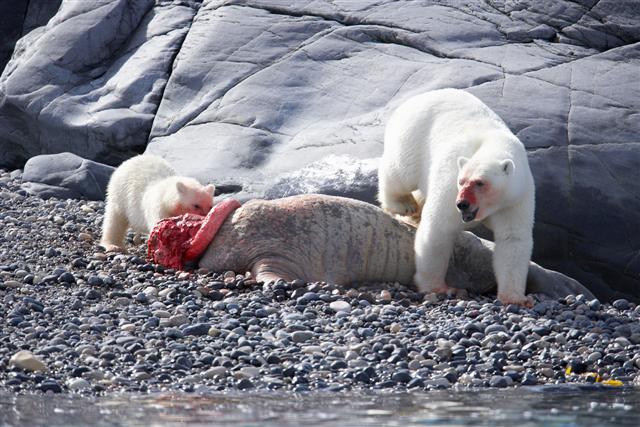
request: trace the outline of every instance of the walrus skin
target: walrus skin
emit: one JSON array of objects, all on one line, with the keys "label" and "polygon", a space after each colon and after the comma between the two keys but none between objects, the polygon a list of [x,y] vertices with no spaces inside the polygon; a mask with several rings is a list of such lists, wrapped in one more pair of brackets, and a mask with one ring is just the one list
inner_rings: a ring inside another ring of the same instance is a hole
[{"label": "walrus skin", "polygon": [[[224,223],[200,260],[199,266],[215,271],[231,270],[237,272],[251,271],[253,277],[260,282],[301,279],[307,282],[326,282],[343,285],[358,282],[396,282],[411,285],[415,271],[414,248],[415,228],[397,220],[377,207],[357,200],[327,195],[301,195],[273,200],[253,200],[239,207]],[[481,239],[468,232],[462,232],[456,241],[446,279],[453,287],[479,292],[487,292],[497,287],[492,267],[492,243]],[[528,269],[527,292],[540,293],[556,298],[570,294],[582,294],[591,299],[592,294],[575,280],[556,272],[547,270],[532,262]]]}]

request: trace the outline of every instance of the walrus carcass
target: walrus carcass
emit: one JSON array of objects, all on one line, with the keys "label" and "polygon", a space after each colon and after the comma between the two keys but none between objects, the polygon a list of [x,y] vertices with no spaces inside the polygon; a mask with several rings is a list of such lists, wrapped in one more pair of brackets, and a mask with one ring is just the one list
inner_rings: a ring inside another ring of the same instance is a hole
[{"label": "walrus carcass", "polygon": [[[348,284],[356,282],[398,282],[411,285],[414,272],[414,244],[415,228],[400,221],[373,205],[353,199],[323,195],[299,195],[275,200],[252,200],[239,207],[225,220],[199,260],[198,265],[213,271],[251,272],[257,281],[265,282],[281,279],[288,281],[299,279],[309,282],[328,282],[338,284]],[[492,267],[492,243],[481,239],[468,232],[462,232],[456,242],[447,273],[447,281],[451,286],[485,293],[497,287]],[[528,271],[527,290],[555,297],[581,293],[590,298],[592,294],[575,280],[556,272],[547,270],[532,262]]]}]

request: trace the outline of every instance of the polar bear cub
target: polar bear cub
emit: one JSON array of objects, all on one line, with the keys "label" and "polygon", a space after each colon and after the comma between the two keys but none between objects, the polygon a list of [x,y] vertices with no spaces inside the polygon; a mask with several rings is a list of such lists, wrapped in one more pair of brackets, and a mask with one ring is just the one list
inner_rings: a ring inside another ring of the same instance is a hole
[{"label": "polar bear cub", "polygon": [[443,89],[424,93],[413,97],[401,104],[389,119],[385,132],[384,150],[379,169],[379,200],[383,209],[393,214],[414,215],[422,208],[415,243],[416,264],[415,283],[421,291],[443,293],[449,290],[445,277],[456,237],[461,231],[482,223],[494,232],[495,248],[493,258],[493,265],[498,287],[498,297],[502,303],[530,305],[532,301],[525,296],[527,274],[533,245],[532,234],[535,203],[535,187],[524,146],[497,115],[476,97],[462,90],[454,89]]},{"label": "polar bear cub", "polygon": [[206,215],[213,206],[213,195],[215,187],[211,185],[204,186],[191,177],[178,176],[176,171],[162,158],[151,155],[140,155],[124,161],[113,173],[108,184],[102,236],[100,244],[108,251],[123,250],[123,244],[127,229],[131,227],[136,232],[148,234],[158,220],[187,213]]}]

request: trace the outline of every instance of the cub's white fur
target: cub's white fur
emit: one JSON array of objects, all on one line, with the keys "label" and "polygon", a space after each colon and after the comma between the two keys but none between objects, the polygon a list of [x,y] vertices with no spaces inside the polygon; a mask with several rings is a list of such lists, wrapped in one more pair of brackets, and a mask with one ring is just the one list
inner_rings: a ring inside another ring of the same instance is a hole
[{"label": "cub's white fur", "polygon": [[102,238],[100,244],[108,250],[121,250],[126,232],[129,227],[137,232],[147,234],[158,220],[186,213],[206,215],[213,205],[214,185],[203,186],[196,179],[177,175],[176,171],[162,158],[150,155],[140,155],[124,161],[113,173],[108,184]]},{"label": "cub's white fur", "polygon": [[442,89],[415,96],[402,103],[391,117],[386,128],[383,154],[379,171],[379,200],[383,208],[392,214],[409,215],[416,214],[422,206],[415,244],[416,258],[416,273],[413,281],[424,292],[444,292],[448,290],[445,277],[454,242],[458,233],[481,222],[493,230],[496,243],[493,264],[498,286],[498,297],[504,303],[531,304],[525,296],[527,271],[532,249],[532,230],[534,218],[535,189],[524,146],[497,115],[476,97],[462,90]]}]

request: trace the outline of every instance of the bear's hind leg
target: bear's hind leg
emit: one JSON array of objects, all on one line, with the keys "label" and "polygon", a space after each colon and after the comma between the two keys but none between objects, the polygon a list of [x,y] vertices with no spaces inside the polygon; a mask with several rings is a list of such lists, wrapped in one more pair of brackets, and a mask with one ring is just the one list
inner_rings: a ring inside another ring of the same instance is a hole
[{"label": "bear's hind leg", "polygon": [[419,206],[411,191],[415,189],[408,188],[402,183],[401,178],[397,176],[388,168],[381,165],[379,172],[379,179],[378,184],[379,186],[378,199],[383,210],[389,213],[405,216],[412,216],[419,212]]},{"label": "bear's hind leg", "polygon": [[114,207],[107,204],[104,216],[102,237],[100,243],[101,246],[105,248],[106,251],[124,251],[124,240],[129,224],[126,216],[120,212]]}]

